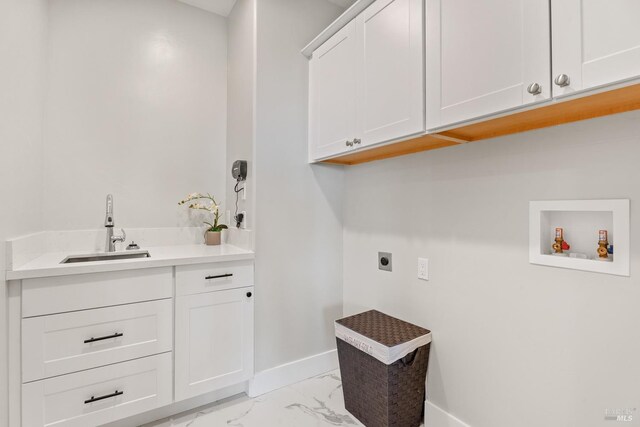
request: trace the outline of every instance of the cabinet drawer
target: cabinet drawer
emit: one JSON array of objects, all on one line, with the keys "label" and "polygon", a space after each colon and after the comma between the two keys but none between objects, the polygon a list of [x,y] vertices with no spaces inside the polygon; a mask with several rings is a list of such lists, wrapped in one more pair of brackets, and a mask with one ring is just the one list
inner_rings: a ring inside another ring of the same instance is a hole
[{"label": "cabinet drawer", "polygon": [[243,261],[239,262],[230,262],[183,266],[176,267],[176,295],[188,295],[220,290],[249,286],[253,286],[253,261]]},{"label": "cabinet drawer", "polygon": [[22,316],[27,317],[51,314],[153,300],[173,297],[173,290],[172,267],[157,268],[76,275],[22,280]]},{"label": "cabinet drawer", "polygon": [[23,382],[26,382],[96,367],[165,352],[172,350],[172,326],[173,320],[172,299],[155,301],[22,319],[22,328]]},{"label": "cabinet drawer", "polygon": [[22,386],[22,427],[40,427],[45,426],[68,427],[75,426],[82,427],[99,425],[169,404],[172,400],[172,385],[171,352],[158,355],[29,383]]}]

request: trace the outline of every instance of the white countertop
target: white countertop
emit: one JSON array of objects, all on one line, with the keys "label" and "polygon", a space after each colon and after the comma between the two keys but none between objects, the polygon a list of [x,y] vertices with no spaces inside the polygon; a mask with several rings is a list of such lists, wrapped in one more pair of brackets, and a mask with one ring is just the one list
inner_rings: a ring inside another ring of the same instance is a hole
[{"label": "white countertop", "polygon": [[201,244],[167,246],[157,247],[144,247],[140,249],[149,251],[151,257],[145,258],[65,264],[59,264],[69,255],[83,255],[79,253],[71,253],[61,252],[47,253],[11,271],[6,271],[6,280],[16,280],[45,277],[92,273],[157,267],[182,265],[254,259],[255,253],[232,245],[225,244],[217,246],[208,246]]}]

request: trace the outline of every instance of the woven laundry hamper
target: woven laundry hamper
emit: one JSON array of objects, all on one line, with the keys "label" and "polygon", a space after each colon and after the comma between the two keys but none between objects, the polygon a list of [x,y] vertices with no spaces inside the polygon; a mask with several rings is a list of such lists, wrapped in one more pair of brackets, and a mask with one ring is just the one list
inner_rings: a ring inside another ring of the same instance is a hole
[{"label": "woven laundry hamper", "polygon": [[425,385],[431,337],[431,331],[387,315],[376,310],[372,310],[335,321],[337,347],[346,409],[367,427],[417,427],[421,424],[425,397]]}]

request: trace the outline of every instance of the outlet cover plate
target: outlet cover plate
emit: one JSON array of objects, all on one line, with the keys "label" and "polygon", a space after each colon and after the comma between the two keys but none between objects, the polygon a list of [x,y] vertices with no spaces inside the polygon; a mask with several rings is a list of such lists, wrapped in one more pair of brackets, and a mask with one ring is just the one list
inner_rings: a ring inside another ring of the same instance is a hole
[{"label": "outlet cover plate", "polygon": [[391,272],[392,270],[392,253],[382,252],[378,252],[378,266],[379,270],[387,271]]},{"label": "outlet cover plate", "polygon": [[427,281],[429,280],[429,260],[426,258],[418,258],[418,268],[417,275],[418,279],[424,280]]}]

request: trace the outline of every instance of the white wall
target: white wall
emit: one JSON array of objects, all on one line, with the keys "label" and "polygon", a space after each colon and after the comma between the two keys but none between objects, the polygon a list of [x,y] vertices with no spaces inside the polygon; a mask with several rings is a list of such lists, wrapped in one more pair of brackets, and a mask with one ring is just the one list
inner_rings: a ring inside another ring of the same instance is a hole
[{"label": "white wall", "polygon": [[[428,379],[429,400],[474,427],[607,426],[603,416],[606,408],[638,408],[640,392],[640,323],[638,273],[640,269],[639,229],[640,213],[637,202],[640,197],[640,111],[346,168],[344,221],[344,308],[347,314],[374,307],[432,329],[433,342]],[[528,202],[532,200],[630,198],[632,231],[631,278],[537,266],[528,264]],[[376,251],[392,251],[394,272],[377,271]],[[431,280],[425,283],[416,279],[417,257],[429,257]]]},{"label": "white wall", "polygon": [[225,197],[226,171],[226,21],[220,16],[171,0],[50,0],[50,67],[45,119],[44,209],[43,222],[46,229],[92,229],[103,227],[105,195],[114,193],[116,227],[161,227],[185,225],[187,220],[184,209],[176,204],[188,192],[210,192],[223,201]]},{"label": "white wall", "polygon": [[[225,209],[230,211],[232,218],[235,212],[236,196],[234,189],[236,182],[231,175],[231,166],[235,160],[248,160],[248,169],[247,181],[241,185],[246,186],[247,193],[243,201],[243,193],[238,193],[238,212],[247,211],[246,226],[249,230],[254,226],[254,201],[255,197],[254,182],[255,92],[256,52],[256,0],[238,0],[227,19],[228,31],[228,108],[227,131],[227,160],[226,164],[227,190],[227,197]],[[229,226],[234,225],[229,220]]]},{"label": "white wall", "polygon": [[308,61],[299,51],[343,10],[324,0],[260,0],[257,4],[257,92],[255,165],[256,173],[256,306],[256,367],[259,371],[334,348],[333,320],[342,314],[342,196],[343,174],[341,169],[327,166],[311,166],[307,164]]},{"label": "white wall", "polygon": [[[0,4],[0,184],[0,243],[10,237],[41,230],[42,166],[42,123],[44,92],[44,80],[46,65],[47,0],[3,0]],[[7,407],[6,289],[4,280],[5,262],[5,244],[0,244],[0,426],[8,426]]]}]

